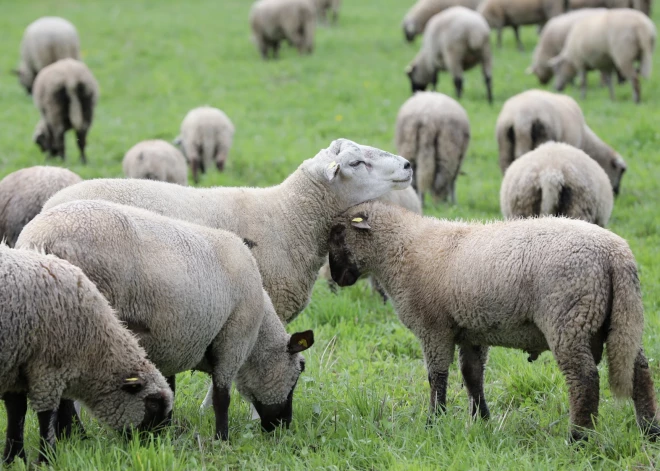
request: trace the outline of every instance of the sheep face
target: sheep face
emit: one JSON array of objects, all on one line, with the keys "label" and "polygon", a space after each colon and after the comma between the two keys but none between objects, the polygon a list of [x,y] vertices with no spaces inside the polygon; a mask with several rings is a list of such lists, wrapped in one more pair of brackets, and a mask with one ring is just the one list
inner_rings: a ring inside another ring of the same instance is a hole
[{"label": "sheep face", "polygon": [[571,82],[578,72],[572,62],[561,56],[557,56],[549,61],[549,64],[555,77],[555,88],[557,91],[561,91],[565,88],[566,84]]},{"label": "sheep face", "polygon": [[33,140],[38,146],[42,152],[47,152],[51,150],[52,144],[52,137],[50,132],[43,120],[40,120],[37,125],[33,136]]},{"label": "sheep face", "polygon": [[404,21],[403,28],[405,38],[407,42],[411,43],[414,41],[415,37],[418,33],[418,31],[414,22],[414,21],[408,19]]},{"label": "sheep face", "polygon": [[436,76],[434,72],[425,67],[420,63],[413,63],[406,68],[406,74],[407,74],[411,84],[412,94],[413,94],[419,91],[425,91],[428,85],[431,84],[434,90],[436,86]]},{"label": "sheep face", "polygon": [[34,81],[34,74],[29,70],[25,64],[21,64],[18,69],[12,70],[12,71],[18,78],[20,83],[26,90],[28,94],[32,95],[32,89]]},{"label": "sheep face", "polygon": [[329,262],[332,279],[340,286],[349,286],[354,284],[361,276],[366,265],[365,260],[359,259],[359,255],[352,249],[357,245],[367,243],[364,239],[369,237],[369,231],[370,227],[366,219],[365,215],[360,214],[350,219],[351,228],[348,228],[344,221],[339,222],[332,227],[330,234],[328,243],[329,253]]},{"label": "sheep face", "polygon": [[260,417],[262,429],[267,432],[271,432],[277,427],[282,425],[288,428],[292,419],[292,408],[293,394],[299,378],[305,367],[305,359],[300,353],[313,345],[314,341],[313,331],[295,333],[288,338],[286,343],[275,351],[269,351],[267,356],[260,355],[258,359],[254,358],[249,358],[239,371],[236,381],[237,388],[240,394],[253,404]]},{"label": "sheep face", "polygon": [[627,169],[627,166],[624,160],[616,153],[608,165],[606,165],[604,169],[607,175],[610,180],[613,190],[615,196],[618,196],[620,189],[620,185],[623,175]]},{"label": "sheep face", "polygon": [[541,84],[544,85],[548,84],[551,79],[553,75],[552,68],[547,65],[543,64],[535,64],[534,66],[529,68],[527,72],[536,76]]}]

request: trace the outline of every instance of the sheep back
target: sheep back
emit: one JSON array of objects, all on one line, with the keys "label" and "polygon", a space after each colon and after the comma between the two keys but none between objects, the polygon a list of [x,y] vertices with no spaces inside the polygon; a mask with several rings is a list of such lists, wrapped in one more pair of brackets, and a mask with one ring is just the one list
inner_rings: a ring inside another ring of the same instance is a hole
[{"label": "sheep back", "polygon": [[171,144],[163,140],[146,140],[136,144],[128,150],[124,157],[122,165],[125,176],[129,178],[137,178],[155,180],[183,185],[187,185],[187,167],[186,160],[182,153]]}]

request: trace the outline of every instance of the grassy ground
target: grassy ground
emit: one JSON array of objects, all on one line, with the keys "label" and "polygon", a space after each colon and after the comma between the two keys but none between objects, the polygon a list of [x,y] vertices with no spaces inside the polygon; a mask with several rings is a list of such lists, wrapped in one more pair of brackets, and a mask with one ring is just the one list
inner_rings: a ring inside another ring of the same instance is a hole
[{"label": "grassy ground", "polygon": [[[69,158],[66,165],[86,178],[120,176],[123,153],[138,140],[157,137],[172,140],[186,111],[205,102],[224,109],[238,129],[225,174],[213,172],[203,178],[202,185],[269,185],[277,183],[334,138],[345,137],[392,151],[396,112],[410,92],[403,70],[418,48],[404,44],[400,21],[412,0],[346,1],[337,28],[320,28],[313,57],[303,57],[286,48],[279,62],[262,63],[248,36],[248,0],[163,0],[7,1],[2,1],[0,56],[0,177],[22,167],[45,163],[31,137],[39,113],[8,71],[17,65],[19,43],[24,26],[41,15],[61,15],[75,23],[81,36],[83,57],[99,80],[102,94],[89,141],[89,166],[80,166],[72,136],[68,140]],[[197,411],[208,381],[201,375],[179,374],[175,426],[162,440],[141,448],[137,442],[124,443],[112,432],[86,417],[91,439],[60,443],[54,469],[320,469],[652,469],[658,466],[660,447],[648,444],[637,431],[631,402],[614,402],[607,386],[606,368],[601,367],[602,399],[596,435],[584,448],[567,447],[568,407],[566,384],[549,353],[530,365],[519,351],[493,349],[486,375],[486,392],[493,416],[489,423],[472,422],[456,365],[451,369],[447,414],[432,428],[425,428],[429,389],[419,343],[399,322],[390,305],[383,306],[364,284],[343,290],[336,297],[318,282],[310,305],[290,329],[314,328],[317,341],[306,354],[308,366],[297,389],[292,429],[265,436],[249,417],[248,405],[235,394],[230,413],[230,442],[213,442],[213,413]],[[656,381],[660,382],[660,245],[658,205],[660,78],[642,82],[642,106],[632,104],[630,86],[617,86],[617,102],[610,102],[594,73],[587,99],[580,102],[591,127],[622,154],[629,165],[609,228],[629,240],[640,266],[647,323],[644,340]],[[523,73],[537,37],[533,27],[522,31],[527,53],[516,52],[511,32],[506,32],[504,48],[494,52],[494,106],[487,106],[480,71],[467,72],[463,104],[471,118],[473,139],[458,184],[458,206],[429,208],[429,214],[451,218],[498,219],[500,178],[493,124],[504,99],[538,84]],[[36,458],[37,426],[34,414],[28,415],[28,456]],[[439,90],[454,96],[450,76],[440,75]],[[0,413],[0,431],[5,429],[4,411]]]}]

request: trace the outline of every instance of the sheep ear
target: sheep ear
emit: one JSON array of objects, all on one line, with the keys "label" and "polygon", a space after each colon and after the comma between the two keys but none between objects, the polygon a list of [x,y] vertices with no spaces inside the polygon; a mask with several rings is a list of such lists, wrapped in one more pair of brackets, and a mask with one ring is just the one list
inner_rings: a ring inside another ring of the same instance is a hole
[{"label": "sheep ear", "polygon": [[291,335],[288,345],[287,349],[288,353],[295,354],[306,350],[312,346],[314,342],[314,335],[312,330],[308,330],[303,332],[298,332]]},{"label": "sheep ear", "polygon": [[361,229],[368,230],[372,229],[368,223],[366,214],[362,216],[356,217],[351,220],[351,225],[356,228]]},{"label": "sheep ear", "polygon": [[121,389],[132,394],[136,394],[144,388],[145,384],[143,379],[137,376],[132,376],[124,379]]},{"label": "sheep ear", "polygon": [[328,181],[332,181],[337,175],[339,172],[340,168],[340,164],[335,161],[332,161],[325,169],[324,173],[328,180]]}]

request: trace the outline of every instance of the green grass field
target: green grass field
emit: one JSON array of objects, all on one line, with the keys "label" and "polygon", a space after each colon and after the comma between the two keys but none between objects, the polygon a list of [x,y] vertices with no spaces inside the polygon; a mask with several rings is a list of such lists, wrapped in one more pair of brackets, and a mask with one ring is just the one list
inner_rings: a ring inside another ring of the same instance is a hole
[{"label": "green grass field", "polygon": [[[88,142],[88,166],[79,165],[73,136],[67,136],[68,167],[84,177],[120,177],[123,153],[136,142],[149,138],[173,139],[187,110],[204,103],[222,108],[232,119],[237,130],[225,173],[210,172],[200,184],[268,186],[277,183],[335,138],[343,137],[392,151],[395,116],[411,92],[403,69],[419,49],[404,42],[400,22],[412,0],[345,0],[337,28],[318,28],[314,55],[305,58],[285,47],[278,62],[263,62],[250,40],[247,18],[250,0],[116,0],[6,0],[2,3],[0,55],[0,177],[20,168],[46,162],[31,138],[39,113],[9,70],[17,65],[20,38],[26,25],[43,14],[65,16],[77,26],[81,37],[83,58],[100,82],[101,96]],[[390,305],[383,305],[364,283],[332,295],[323,282],[317,282],[310,305],[290,327],[290,331],[314,328],[317,343],[306,354],[307,366],[295,394],[293,427],[266,436],[250,417],[248,404],[235,393],[230,412],[230,442],[214,442],[213,411],[198,412],[208,381],[203,374],[178,374],[175,425],[164,437],[145,446],[123,439],[85,415],[90,439],[60,442],[53,468],[71,470],[110,469],[158,470],[207,469],[653,469],[660,467],[660,446],[645,442],[637,428],[631,401],[614,401],[607,385],[607,368],[601,364],[601,416],[594,436],[583,448],[568,446],[568,389],[549,352],[530,364],[523,352],[493,348],[486,375],[486,393],[493,416],[489,422],[472,422],[456,362],[450,371],[447,413],[434,427],[426,428],[429,389],[419,343],[400,323]],[[611,102],[596,73],[591,75],[587,99],[580,102],[590,127],[624,156],[629,166],[608,228],[628,240],[639,262],[646,312],[645,347],[660,391],[660,223],[659,204],[660,148],[660,62],[656,60],[656,76],[642,83],[642,105],[632,104],[630,85],[617,86],[617,102]],[[494,106],[488,106],[479,69],[466,73],[463,103],[470,117],[473,137],[457,187],[458,205],[429,207],[427,213],[441,217],[486,220],[499,218],[500,175],[494,131],[496,117],[505,99],[539,84],[525,73],[537,35],[533,26],[522,31],[527,51],[519,54],[508,30],[503,49],[494,51]],[[29,413],[27,426],[29,460],[37,458],[38,430],[35,414]],[[453,96],[452,78],[441,74],[438,90]],[[0,431],[5,432],[5,411],[0,412]]]}]

